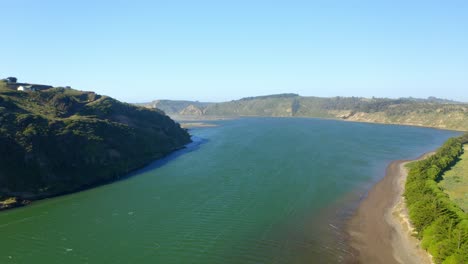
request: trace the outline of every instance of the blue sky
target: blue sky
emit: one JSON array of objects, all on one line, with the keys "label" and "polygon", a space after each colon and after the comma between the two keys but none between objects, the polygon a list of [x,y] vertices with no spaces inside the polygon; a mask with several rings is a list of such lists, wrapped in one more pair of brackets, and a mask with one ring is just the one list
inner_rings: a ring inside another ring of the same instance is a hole
[{"label": "blue sky", "polygon": [[142,102],[157,99],[182,99],[206,101],[223,101],[249,96],[293,92],[306,96],[423,97],[433,96],[468,101],[468,1],[345,1],[262,1],[220,1],[176,1],[78,1],[17,0],[1,2],[1,12],[0,77],[15,76],[21,81],[59,85],[69,85],[80,90],[91,90],[129,102]]}]

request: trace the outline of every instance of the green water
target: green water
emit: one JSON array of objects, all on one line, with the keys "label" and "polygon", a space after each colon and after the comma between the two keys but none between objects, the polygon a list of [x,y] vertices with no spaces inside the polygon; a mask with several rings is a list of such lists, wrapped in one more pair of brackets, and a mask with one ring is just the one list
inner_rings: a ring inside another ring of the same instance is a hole
[{"label": "green water", "polygon": [[399,126],[390,126],[311,119],[293,119],[254,118],[216,122],[221,126],[191,130],[196,142],[186,150],[154,164],[125,180],[83,192],[38,202],[30,206],[0,213],[0,263],[338,263],[350,257],[343,227],[362,195],[384,175],[384,169],[390,160],[413,158],[440,145],[444,140],[458,133],[440,130]]}]

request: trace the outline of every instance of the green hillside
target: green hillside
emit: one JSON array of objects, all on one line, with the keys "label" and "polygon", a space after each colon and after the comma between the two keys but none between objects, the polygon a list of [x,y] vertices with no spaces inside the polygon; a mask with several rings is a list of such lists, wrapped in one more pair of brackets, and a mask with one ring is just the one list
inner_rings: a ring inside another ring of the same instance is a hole
[{"label": "green hillside", "polygon": [[12,197],[9,201],[33,200],[78,190],[117,179],[129,172],[184,146],[190,139],[189,134],[176,123],[159,110],[143,108],[120,102],[110,97],[98,95],[94,93],[62,88],[53,88],[41,91],[23,92],[9,88],[4,81],[0,82],[0,200]]},{"label": "green hillside", "polygon": [[316,97],[303,97],[296,94],[280,94],[268,96],[250,97],[232,101],[219,103],[202,103],[186,101],[172,101],[166,100],[162,103],[154,104],[149,103],[145,106],[158,108],[170,115],[226,116],[230,117],[241,116],[264,116],[287,117],[309,117],[332,118],[353,121],[423,126],[468,131],[468,104],[430,97],[426,99],[405,98],[399,99],[375,98],[343,97],[324,98]]},{"label": "green hillside", "polygon": [[463,154],[459,158],[455,165],[452,167],[442,175],[442,179],[439,183],[439,185],[443,191],[447,193],[452,200],[461,208],[468,213],[468,145],[464,145]]}]

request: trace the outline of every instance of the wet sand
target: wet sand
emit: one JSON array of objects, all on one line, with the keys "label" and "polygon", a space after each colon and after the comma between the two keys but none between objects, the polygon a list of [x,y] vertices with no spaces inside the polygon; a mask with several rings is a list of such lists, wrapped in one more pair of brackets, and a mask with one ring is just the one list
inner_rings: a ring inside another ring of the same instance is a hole
[{"label": "wet sand", "polygon": [[[404,189],[407,173],[405,166],[408,161],[401,160],[392,162],[387,168],[385,177],[372,188],[368,195],[361,203],[356,213],[349,222],[348,230],[350,237],[350,244],[356,253],[356,258],[358,263],[387,264],[395,264],[399,263],[410,264],[414,263],[419,264],[432,263],[429,254],[420,247],[420,243],[415,237],[411,236],[412,230],[409,220],[403,196]],[[433,153],[429,153],[419,157],[420,160]]]}]

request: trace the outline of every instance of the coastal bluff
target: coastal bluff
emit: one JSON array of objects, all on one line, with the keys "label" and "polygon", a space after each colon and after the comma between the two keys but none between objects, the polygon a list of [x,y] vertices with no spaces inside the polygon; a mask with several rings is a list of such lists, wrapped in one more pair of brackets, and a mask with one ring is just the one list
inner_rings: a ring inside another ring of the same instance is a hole
[{"label": "coastal bluff", "polygon": [[110,97],[99,95],[93,92],[80,91],[68,88],[57,87],[35,91],[23,91],[12,89],[6,80],[0,80],[0,193],[1,209],[23,205],[30,201],[77,191],[118,179],[130,172],[183,147],[191,141],[189,133],[161,111],[156,109],[149,109],[120,102]]}]

